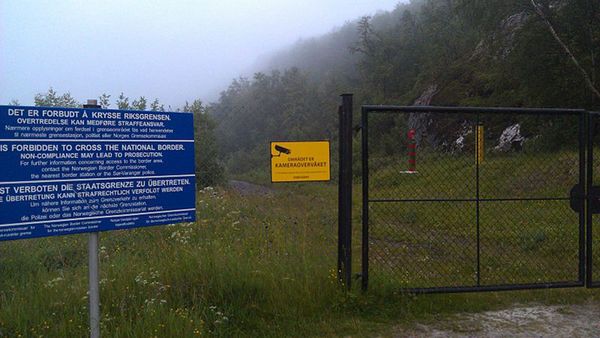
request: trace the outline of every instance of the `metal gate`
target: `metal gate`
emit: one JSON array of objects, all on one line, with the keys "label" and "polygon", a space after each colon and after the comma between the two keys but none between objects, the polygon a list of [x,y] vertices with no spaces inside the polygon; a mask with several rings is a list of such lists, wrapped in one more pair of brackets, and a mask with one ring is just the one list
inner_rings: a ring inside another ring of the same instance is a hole
[{"label": "metal gate", "polygon": [[588,287],[600,287],[600,188],[600,175],[594,174],[594,172],[599,172],[600,166],[600,113],[596,112],[589,112],[589,122],[588,126],[589,130],[587,148],[587,175],[586,180],[588,205],[586,219],[587,227],[586,232],[587,236],[586,247],[587,256],[586,265],[586,278]]},{"label": "metal gate", "polygon": [[[586,199],[592,206],[595,195],[585,193],[596,179],[593,175],[595,145],[600,138],[593,135],[594,119],[584,110],[392,106],[362,106],[362,288],[369,286],[400,288],[408,292],[449,292],[569,287],[597,284],[600,279],[600,238],[599,219],[586,212]],[[586,175],[586,147],[588,159]]]}]

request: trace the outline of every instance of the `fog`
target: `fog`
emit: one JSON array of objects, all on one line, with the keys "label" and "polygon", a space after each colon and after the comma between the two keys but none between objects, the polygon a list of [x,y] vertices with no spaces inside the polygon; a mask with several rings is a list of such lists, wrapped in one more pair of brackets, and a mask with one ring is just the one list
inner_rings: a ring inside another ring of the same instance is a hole
[{"label": "fog", "polygon": [[32,104],[34,95],[52,87],[60,93],[69,91],[79,101],[106,93],[111,94],[113,99],[122,92],[131,97],[159,98],[161,102],[174,107],[181,106],[184,102],[198,98],[208,101],[214,101],[231,80],[242,74],[248,75],[255,71],[253,67],[272,52],[291,44],[298,40],[326,33],[350,20],[382,10],[392,10],[399,0],[315,0],[293,1],[272,0],[170,1],[99,0],[77,1],[2,0],[0,4],[0,104],[7,104],[15,98],[22,104]]}]

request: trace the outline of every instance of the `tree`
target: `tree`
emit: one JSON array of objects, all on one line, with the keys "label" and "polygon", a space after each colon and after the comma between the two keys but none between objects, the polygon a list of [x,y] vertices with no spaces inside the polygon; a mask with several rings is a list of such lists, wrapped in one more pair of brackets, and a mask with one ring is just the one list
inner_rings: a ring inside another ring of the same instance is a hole
[{"label": "tree", "polygon": [[142,96],[138,99],[133,101],[130,109],[137,110],[146,110],[147,106],[147,99],[143,96]]},{"label": "tree", "polygon": [[[147,103],[147,99],[143,96],[136,100],[134,100],[130,105],[129,101],[129,97],[125,96],[122,91],[117,99],[116,104],[118,109],[146,110],[148,108]],[[99,103],[103,109],[107,109],[111,106],[110,99],[111,95],[104,93],[99,98]],[[159,99],[155,98],[150,105],[150,111],[165,111],[164,104],[161,104]]]},{"label": "tree", "polygon": [[46,93],[40,93],[36,94],[34,98],[34,102],[36,106],[61,107],[69,107],[74,108],[82,105],[74,99],[69,92],[59,95],[51,86]]},{"label": "tree", "polygon": [[[554,26],[555,26],[550,20],[548,12],[550,7],[548,3],[539,3],[534,0],[530,0],[533,10],[542,21],[554,39],[560,46],[580,73],[588,89],[600,100],[600,90],[595,85],[593,78],[581,64],[581,63],[557,32]],[[596,64],[595,63],[593,50],[593,46],[591,50],[592,56],[592,65]]]},{"label": "tree", "polygon": [[218,185],[224,182],[224,170],[219,162],[218,149],[215,134],[214,136],[215,123],[207,113],[203,103],[199,100],[195,100],[190,104],[186,103],[183,109],[186,112],[191,112],[194,116],[194,123],[195,155],[197,184],[202,187]]},{"label": "tree", "polygon": [[116,102],[117,108],[120,109],[126,110],[127,109],[131,109],[131,107],[129,103],[129,98],[125,96],[123,92],[121,92]]},{"label": "tree", "polygon": [[158,98],[154,98],[156,99],[151,103],[151,111],[165,111],[164,106],[164,105],[159,102]]},{"label": "tree", "polygon": [[99,96],[98,101],[99,105],[103,108],[101,109],[108,109],[110,106],[111,105],[110,100],[111,95],[109,95],[105,93],[103,93],[103,94]]}]

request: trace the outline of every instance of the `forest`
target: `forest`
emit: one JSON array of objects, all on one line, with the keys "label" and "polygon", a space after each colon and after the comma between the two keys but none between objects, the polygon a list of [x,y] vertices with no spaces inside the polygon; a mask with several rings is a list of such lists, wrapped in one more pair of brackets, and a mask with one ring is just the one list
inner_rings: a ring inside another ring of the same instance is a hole
[{"label": "forest", "polygon": [[[259,172],[263,177],[267,167],[269,142],[275,140],[332,140],[334,168],[336,160],[339,94],[353,92],[355,100],[355,121],[359,121],[358,108],[363,104],[575,108],[599,110],[600,46],[600,2],[593,0],[444,0],[412,0],[408,3],[398,3],[395,9],[352,20],[325,35],[302,40],[261,60],[252,78],[240,77],[233,80],[216,102],[206,103],[198,99],[174,109],[193,112],[195,116],[197,170],[203,187],[223,183],[226,175],[236,176]],[[523,118],[519,120],[507,116],[489,119],[487,136],[495,143],[503,130],[517,122],[524,139],[542,137],[543,142],[536,142],[552,148],[565,143],[565,135],[574,127],[560,122]],[[103,108],[115,107],[120,109],[165,110],[159,99],[149,100],[143,96],[132,100],[122,93],[113,100],[109,94],[101,94],[98,99]],[[384,144],[398,141],[382,139],[405,127],[406,120],[389,118],[373,126],[381,132],[375,136],[387,152],[398,151]],[[80,104],[68,93],[60,95],[52,89],[35,97],[35,105],[76,106]],[[455,138],[461,126],[456,123],[445,132]]]},{"label": "forest", "polygon": [[[512,0],[413,0],[408,3],[399,3],[393,11],[379,13],[372,17],[366,16],[349,22],[326,35],[300,41],[285,50],[276,53],[262,63],[263,71],[256,72],[252,78],[241,77],[232,81],[228,88],[222,92],[218,101],[208,106],[208,114],[217,122],[216,133],[222,160],[231,173],[244,173],[263,162],[269,140],[304,139],[331,139],[335,143],[337,131],[337,109],[340,93],[355,94],[355,107],[365,104],[531,107],[547,107],[599,109],[598,79],[600,75],[600,2],[593,0],[558,0],[548,1]],[[530,124],[532,128],[521,129],[525,135],[560,132],[560,125]],[[392,120],[381,128],[394,128]]]}]

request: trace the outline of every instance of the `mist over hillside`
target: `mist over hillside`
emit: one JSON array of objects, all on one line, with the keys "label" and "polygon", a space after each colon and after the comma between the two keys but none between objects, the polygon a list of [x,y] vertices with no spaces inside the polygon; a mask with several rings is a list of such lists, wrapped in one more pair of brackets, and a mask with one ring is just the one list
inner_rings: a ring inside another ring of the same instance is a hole
[{"label": "mist over hillside", "polygon": [[600,18],[600,3],[593,1],[578,1],[570,0],[533,2],[522,0],[452,0],[446,1],[414,0],[407,4],[398,4],[394,10],[353,20],[323,36],[300,41],[266,59],[263,71],[257,73],[251,78],[241,78],[232,82],[228,89],[222,92],[219,101],[208,108],[218,123],[217,132],[224,158],[232,168],[248,166],[264,152],[264,147],[272,139],[336,138],[338,95],[345,92],[355,93],[356,108],[363,104],[423,104],[442,105],[598,108],[597,80],[600,76]]},{"label": "mist over hillside", "polygon": [[[349,77],[356,75],[356,68],[361,56],[353,51],[360,38],[359,29],[360,18],[354,18],[340,27],[336,27],[326,34],[309,38],[300,39],[291,45],[272,53],[267,54],[257,62],[255,67],[258,71],[269,72],[275,70],[283,70],[296,67],[306,72],[313,78],[317,79],[338,74],[345,74]],[[376,29],[380,30],[393,28],[396,21],[401,20],[402,12],[407,11],[416,12],[419,8],[419,2],[414,1],[408,4],[399,1],[395,9],[391,11],[378,11],[371,19],[371,23]]]},{"label": "mist over hillside", "polygon": [[349,52],[349,47],[355,43],[358,37],[357,32],[357,22],[351,22],[323,36],[306,39],[301,39],[291,46],[264,57],[256,67],[262,71],[269,72],[275,70],[282,70],[296,67],[311,74],[313,77],[327,76],[352,72],[358,60],[358,55]]}]

